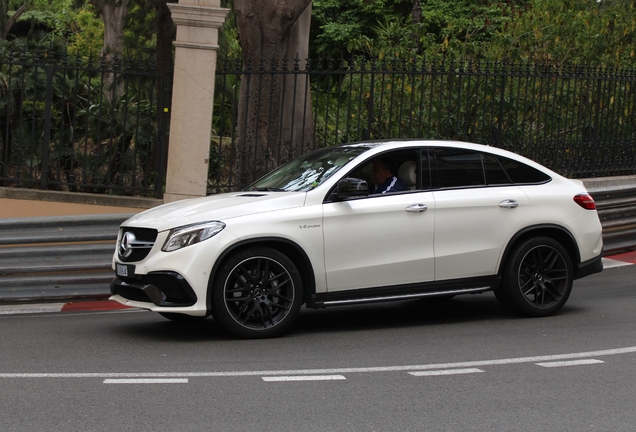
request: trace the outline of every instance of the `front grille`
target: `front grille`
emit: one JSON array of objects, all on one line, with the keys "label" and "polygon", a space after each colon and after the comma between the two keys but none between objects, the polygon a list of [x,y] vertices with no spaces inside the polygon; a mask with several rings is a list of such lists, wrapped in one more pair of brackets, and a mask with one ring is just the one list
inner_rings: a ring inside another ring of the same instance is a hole
[{"label": "front grille", "polygon": [[[120,240],[117,245],[118,257],[122,262],[135,262],[143,260],[149,253],[156,240],[158,233],[157,229],[125,227],[121,229]],[[123,255],[121,245],[122,240],[127,232],[132,233],[137,242],[144,243],[144,247],[136,247],[133,245],[131,254],[127,257]]]},{"label": "front grille", "polygon": [[133,277],[119,277],[114,279],[111,283],[111,294],[120,296],[129,300],[152,303],[158,306],[176,307],[191,306],[196,303],[197,299],[196,295],[191,287],[185,279],[180,274],[173,272],[152,272],[146,275],[136,275]]}]

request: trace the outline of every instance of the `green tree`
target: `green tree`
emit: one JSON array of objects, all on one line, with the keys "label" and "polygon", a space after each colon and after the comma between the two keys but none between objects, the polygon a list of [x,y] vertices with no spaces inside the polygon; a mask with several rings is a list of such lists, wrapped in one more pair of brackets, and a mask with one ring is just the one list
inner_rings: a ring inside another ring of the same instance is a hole
[{"label": "green tree", "polygon": [[529,7],[507,22],[493,45],[492,55],[498,57],[536,61],[546,61],[560,63],[581,63],[614,66],[633,67],[635,57],[636,39],[636,9],[634,0],[600,0],[596,1],[564,0],[533,0]]},{"label": "green tree", "polygon": [[346,57],[350,55],[347,49],[350,41],[363,37],[374,38],[374,28],[381,22],[399,22],[403,24],[406,18],[410,15],[414,0],[313,0],[313,6],[311,26],[310,53],[311,57],[330,57],[335,58]]},{"label": "green tree", "polygon": [[375,23],[368,26],[369,30],[355,38],[351,39],[347,45],[348,50],[353,53],[362,53],[372,58],[415,56],[464,58],[488,56],[490,45],[496,39],[507,22],[526,7],[526,0],[487,2],[463,0],[452,2],[440,0],[429,0],[425,2],[412,3],[414,7],[407,13],[384,16]]}]

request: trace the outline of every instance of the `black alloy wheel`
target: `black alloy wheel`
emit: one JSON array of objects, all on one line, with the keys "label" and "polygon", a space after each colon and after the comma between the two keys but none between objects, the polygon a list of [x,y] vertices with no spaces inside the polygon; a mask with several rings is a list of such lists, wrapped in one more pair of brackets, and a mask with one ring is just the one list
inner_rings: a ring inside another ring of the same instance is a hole
[{"label": "black alloy wheel", "polygon": [[570,258],[565,249],[554,239],[546,237],[540,237],[527,240],[516,247],[513,251],[504,269],[502,285],[495,293],[496,297],[505,308],[516,314],[533,317],[550,315],[558,311],[566,302],[571,292],[573,280],[573,270]]},{"label": "black alloy wheel", "polygon": [[292,261],[283,254],[273,249],[261,247],[241,251],[223,264],[212,288],[212,306],[215,318],[228,330],[238,336],[246,338],[264,338],[276,336],[288,328],[296,317],[302,304],[302,284],[300,274]]}]

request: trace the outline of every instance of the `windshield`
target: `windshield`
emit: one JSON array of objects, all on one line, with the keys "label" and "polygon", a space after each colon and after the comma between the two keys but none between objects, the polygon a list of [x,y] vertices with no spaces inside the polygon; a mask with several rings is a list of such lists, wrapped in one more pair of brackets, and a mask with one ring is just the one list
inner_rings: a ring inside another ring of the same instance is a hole
[{"label": "windshield", "polygon": [[321,149],[301,156],[271,172],[245,189],[247,191],[265,190],[270,191],[309,191],[323,183],[352,159],[369,149],[368,146],[353,146],[349,147],[338,147]]}]

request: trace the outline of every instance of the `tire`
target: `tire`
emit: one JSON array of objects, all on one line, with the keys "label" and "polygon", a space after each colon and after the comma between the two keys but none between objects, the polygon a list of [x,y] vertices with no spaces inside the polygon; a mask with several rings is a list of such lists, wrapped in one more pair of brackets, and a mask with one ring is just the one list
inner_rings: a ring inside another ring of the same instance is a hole
[{"label": "tire", "polygon": [[211,289],[213,316],[224,328],[235,335],[245,338],[267,338],[277,336],[287,329],[295,319],[302,304],[302,280],[296,267],[290,259],[278,251],[270,248],[260,247],[242,251],[232,256],[222,265]]},{"label": "tire", "polygon": [[176,313],[159,312],[160,315],[174,322],[179,323],[196,323],[205,320],[208,316],[193,316],[184,314]]},{"label": "tire", "polygon": [[515,247],[504,267],[502,285],[495,293],[496,297],[502,306],[512,313],[523,316],[534,317],[548,316],[557,312],[566,302],[571,292],[573,280],[573,268],[570,256],[560,243],[549,237],[537,237],[525,241]]}]

